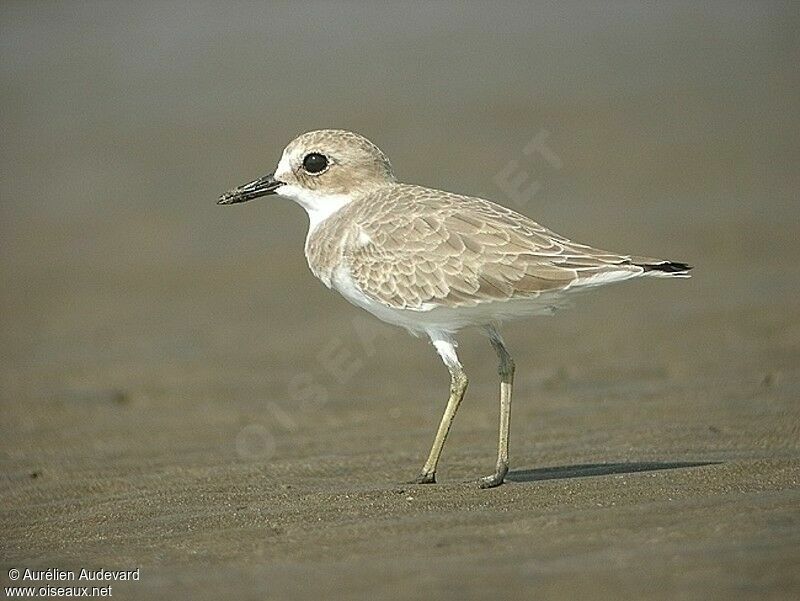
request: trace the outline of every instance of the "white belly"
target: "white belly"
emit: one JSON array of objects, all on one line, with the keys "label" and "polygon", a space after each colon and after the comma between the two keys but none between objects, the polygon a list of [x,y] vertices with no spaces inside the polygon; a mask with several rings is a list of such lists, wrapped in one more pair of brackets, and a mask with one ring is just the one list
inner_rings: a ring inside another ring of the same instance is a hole
[{"label": "white belly", "polygon": [[454,333],[463,328],[484,326],[535,315],[550,315],[563,301],[562,296],[558,293],[542,295],[535,298],[518,299],[503,301],[487,302],[465,307],[449,307],[432,303],[424,305],[421,309],[399,309],[387,306],[365,295],[351,277],[346,267],[341,266],[335,271],[331,280],[331,287],[335,289],[351,303],[369,312],[382,321],[405,328],[415,335],[427,334],[434,331]]}]

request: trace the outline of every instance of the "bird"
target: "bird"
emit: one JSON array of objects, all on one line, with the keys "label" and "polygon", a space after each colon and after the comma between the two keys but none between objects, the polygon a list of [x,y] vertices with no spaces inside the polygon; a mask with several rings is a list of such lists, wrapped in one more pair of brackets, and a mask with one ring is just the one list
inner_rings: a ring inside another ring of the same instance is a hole
[{"label": "bird", "polygon": [[501,334],[502,324],[534,315],[548,314],[564,305],[565,297],[603,285],[640,277],[687,278],[692,267],[687,263],[614,253],[575,243],[515,211],[490,200],[399,182],[387,156],[371,141],[356,133],[335,128],[303,132],[285,147],[275,171],[220,195],[218,204],[231,205],[270,195],[285,197],[304,207],[310,219],[304,248],[309,268],[323,283],[380,320],[404,328],[416,336],[427,336],[450,373],[449,396],[429,454],[414,484],[434,484],[441,453],[469,381],[457,353],[457,334],[468,327],[485,332],[497,356],[500,383],[499,434],[495,472],[478,480],[481,489],[502,485],[509,469],[510,414],[515,365]]}]

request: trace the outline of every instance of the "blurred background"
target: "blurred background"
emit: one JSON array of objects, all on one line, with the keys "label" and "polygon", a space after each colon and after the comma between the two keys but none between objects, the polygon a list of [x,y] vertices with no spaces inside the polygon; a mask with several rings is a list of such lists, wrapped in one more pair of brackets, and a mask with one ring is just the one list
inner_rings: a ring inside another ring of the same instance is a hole
[{"label": "blurred background", "polygon": [[[0,451],[10,507],[23,506],[49,478],[55,499],[65,487],[82,498],[87,479],[236,465],[258,481],[264,470],[293,470],[322,491],[342,486],[341,474],[370,483],[413,477],[427,451],[446,395],[447,375],[427,343],[360,319],[362,314],[314,280],[302,255],[307,216],[289,201],[273,197],[234,207],[215,206],[219,193],[273,170],[284,146],[304,130],[332,127],[361,132],[385,150],[401,180],[484,197],[503,203],[578,241],[613,250],[685,261],[697,266],[690,282],[641,281],[598,291],[565,313],[511,328],[506,337],[517,358],[519,393],[513,430],[517,468],[617,459],[623,460],[728,459],[796,453],[798,370],[800,355],[800,246],[796,230],[800,213],[800,10],[795,2],[527,3],[394,3],[3,2],[0,6],[0,316]],[[473,384],[443,460],[443,473],[466,478],[492,466],[496,423],[494,359],[483,338],[468,335],[461,350]],[[34,539],[6,549],[6,558],[41,554],[72,535],[53,524]],[[108,550],[86,533],[70,551],[81,557],[102,557]],[[115,540],[135,562],[149,555],[119,531]],[[8,511],[9,532],[34,518]],[[171,543],[159,552],[178,561],[185,548]],[[545,141],[547,152],[530,152],[531,140]],[[125,527],[158,532],[135,518]]]},{"label": "blurred background", "polygon": [[[508,205],[577,240],[621,251],[685,260],[697,265],[697,277],[688,285],[623,287],[603,294],[661,299],[657,312],[680,312],[684,299],[706,302],[710,312],[749,303],[785,303],[797,289],[800,252],[796,236],[800,182],[800,87],[796,5],[769,3],[615,3],[503,4],[501,10],[462,9],[446,3],[370,6],[366,3],[2,3],[2,237],[3,389],[24,395],[75,378],[99,378],[107,386],[135,385],[145,373],[124,374],[137,361],[178,368],[201,356],[208,365],[259,359],[288,325],[310,324],[302,336],[291,335],[275,359],[292,366],[314,344],[306,336],[326,336],[355,311],[331,296],[308,274],[301,251],[307,220],[300,208],[278,198],[231,209],[214,206],[219,193],[273,169],[285,144],[300,132],[321,127],[349,128],[370,137],[389,155],[400,179],[490,198]],[[511,171],[540,186],[525,207],[515,204],[497,180],[512,160]],[[530,140],[542,132],[561,167],[522,151]]]}]

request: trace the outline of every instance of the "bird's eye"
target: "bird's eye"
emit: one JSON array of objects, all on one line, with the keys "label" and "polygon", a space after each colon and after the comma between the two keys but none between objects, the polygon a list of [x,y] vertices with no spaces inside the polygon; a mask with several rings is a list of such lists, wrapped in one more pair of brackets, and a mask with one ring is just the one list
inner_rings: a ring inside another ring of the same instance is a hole
[{"label": "bird's eye", "polygon": [[310,153],[303,158],[303,167],[305,171],[311,174],[316,174],[321,172],[327,168],[328,164],[328,158],[319,153]]}]

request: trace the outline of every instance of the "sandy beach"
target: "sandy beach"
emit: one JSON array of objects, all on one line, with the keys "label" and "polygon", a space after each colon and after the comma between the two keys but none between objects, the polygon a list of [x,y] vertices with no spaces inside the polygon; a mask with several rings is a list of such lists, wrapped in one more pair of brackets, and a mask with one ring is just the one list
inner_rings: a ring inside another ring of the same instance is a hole
[{"label": "sandy beach", "polygon": [[[47,584],[10,579],[9,569],[140,570],[139,581],[104,582],[121,599],[797,599],[800,595],[800,197],[800,87],[796,71],[800,11],[791,4],[532,7],[509,6],[497,11],[324,4],[226,8],[209,4],[76,5],[4,3],[0,11],[2,132],[0,207],[0,587]],[[341,127],[361,132],[384,148],[400,179],[495,199],[578,241],[618,251],[686,261],[696,266],[690,281],[636,281],[599,289],[558,314],[513,325],[504,334],[518,366],[511,430],[511,472],[501,488],[481,491],[473,481],[494,468],[498,383],[492,350],[484,336],[467,334],[459,347],[471,384],[444,451],[437,486],[408,485],[423,463],[447,398],[448,375],[429,343],[373,320],[314,280],[302,254],[307,219],[300,208],[276,197],[233,207],[215,206],[219,193],[272,170],[284,145],[299,132],[319,127]],[[557,160],[523,152],[535,136],[544,138]],[[523,173],[534,187],[509,192],[503,173]]]}]

